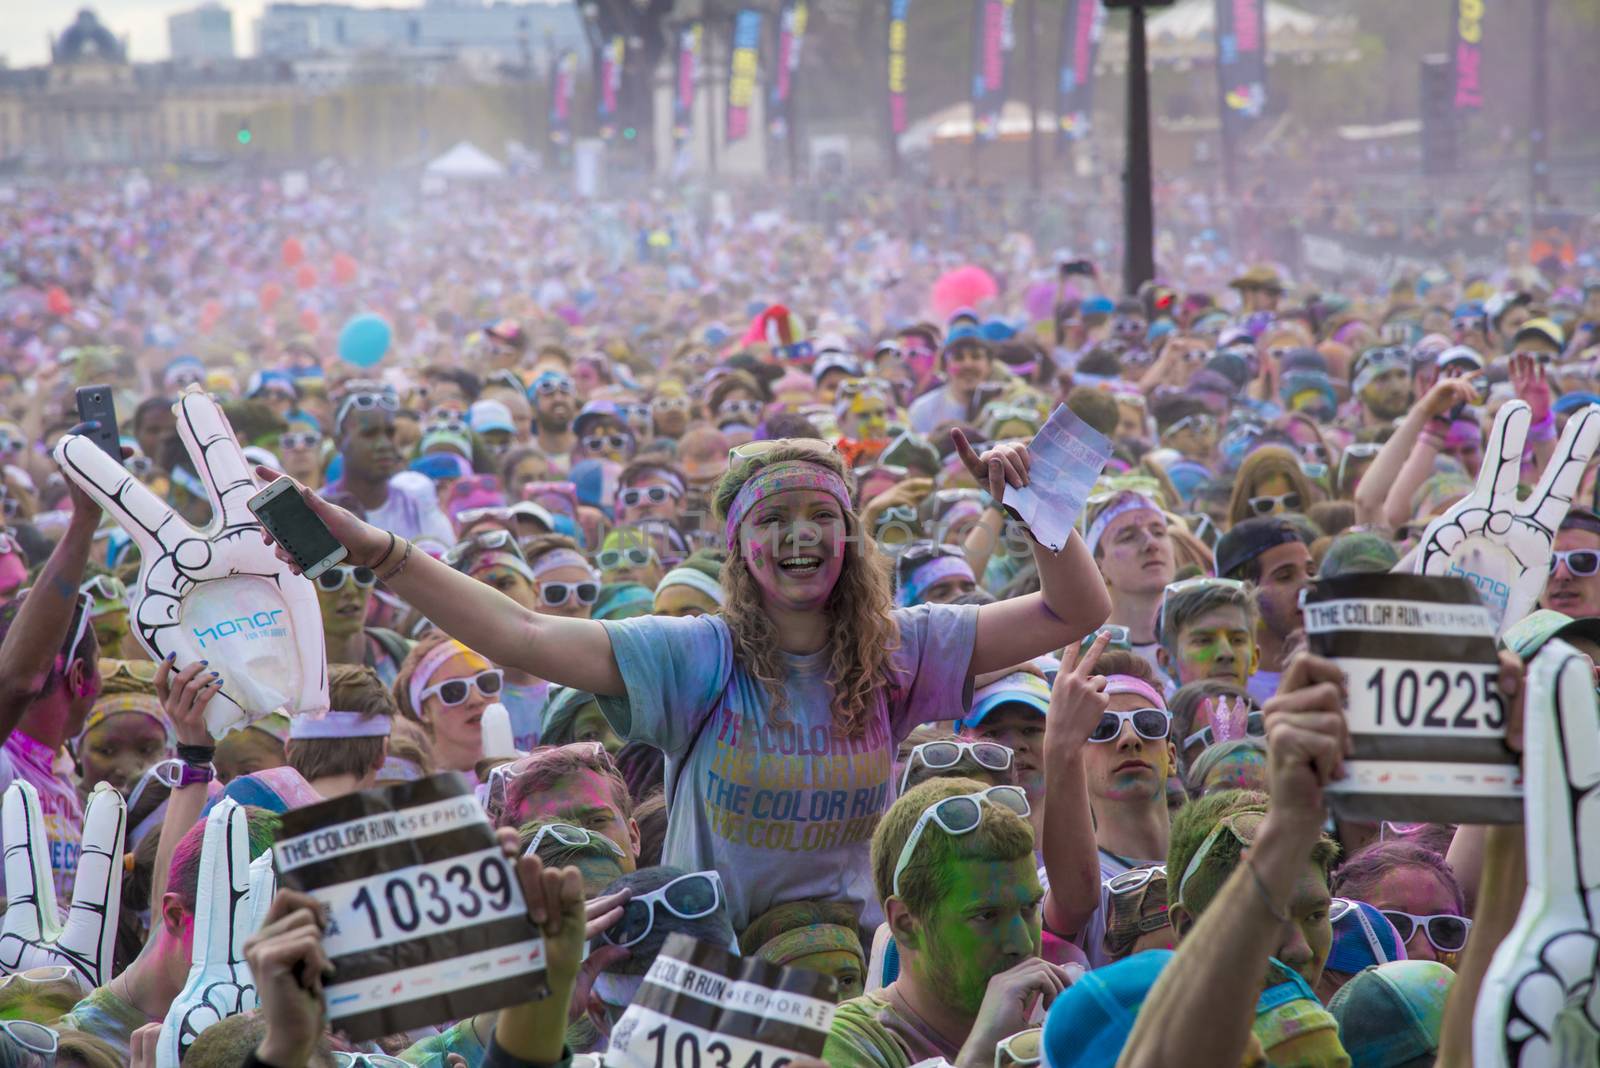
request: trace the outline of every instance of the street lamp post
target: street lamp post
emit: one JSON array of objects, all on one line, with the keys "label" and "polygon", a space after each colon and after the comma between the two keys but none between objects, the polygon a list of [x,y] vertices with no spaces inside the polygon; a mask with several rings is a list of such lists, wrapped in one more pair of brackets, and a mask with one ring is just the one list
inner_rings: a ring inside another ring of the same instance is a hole
[{"label": "street lamp post", "polygon": [[1107,10],[1126,8],[1129,12],[1127,82],[1126,143],[1124,173],[1124,216],[1125,220],[1123,283],[1126,294],[1135,295],[1142,284],[1154,278],[1152,166],[1151,160],[1149,78],[1144,12],[1149,8],[1169,6],[1172,0],[1104,0]]}]

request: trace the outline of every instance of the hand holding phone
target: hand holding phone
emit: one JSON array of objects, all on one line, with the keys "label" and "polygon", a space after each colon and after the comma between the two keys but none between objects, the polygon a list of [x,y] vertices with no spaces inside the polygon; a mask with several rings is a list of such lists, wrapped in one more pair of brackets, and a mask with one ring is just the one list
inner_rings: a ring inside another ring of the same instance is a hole
[{"label": "hand holding phone", "polygon": [[122,461],[122,452],[111,386],[100,384],[77,388],[75,396],[79,422],[84,424],[95,423],[94,427],[84,427],[84,435],[120,465]]},{"label": "hand holding phone", "polygon": [[306,502],[292,479],[285,477],[276,480],[250,498],[247,506],[275,541],[295,558],[295,562],[307,579],[314,579],[347,557],[348,552]]}]

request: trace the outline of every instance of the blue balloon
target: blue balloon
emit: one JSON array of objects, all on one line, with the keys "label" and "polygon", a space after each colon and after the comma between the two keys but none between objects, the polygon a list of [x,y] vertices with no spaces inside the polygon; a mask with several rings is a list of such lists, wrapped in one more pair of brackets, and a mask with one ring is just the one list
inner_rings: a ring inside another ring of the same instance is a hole
[{"label": "blue balloon", "polygon": [[370,367],[380,362],[389,349],[392,338],[392,329],[385,319],[374,313],[365,313],[351,318],[340,331],[338,342],[338,354],[342,360],[358,367]]}]

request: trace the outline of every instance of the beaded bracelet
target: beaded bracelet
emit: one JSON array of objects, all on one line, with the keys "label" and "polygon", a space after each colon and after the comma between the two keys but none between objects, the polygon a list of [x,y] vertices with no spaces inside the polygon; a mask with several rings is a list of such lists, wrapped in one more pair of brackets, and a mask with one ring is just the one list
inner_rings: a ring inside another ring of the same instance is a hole
[{"label": "beaded bracelet", "polygon": [[409,562],[413,546],[408,539],[405,543],[405,549],[398,563],[389,571],[379,576],[379,580],[387,584],[404,570]]}]

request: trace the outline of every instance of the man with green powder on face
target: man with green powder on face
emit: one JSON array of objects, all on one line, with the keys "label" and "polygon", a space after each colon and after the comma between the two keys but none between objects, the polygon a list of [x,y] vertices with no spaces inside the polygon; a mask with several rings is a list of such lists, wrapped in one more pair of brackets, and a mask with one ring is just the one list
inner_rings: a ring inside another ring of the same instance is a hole
[{"label": "man with green powder on face", "polygon": [[822,1058],[832,1068],[904,1068],[928,1058],[943,1058],[959,1068],[986,1068],[994,1062],[996,1043],[1034,1023],[1071,980],[1065,969],[1040,959],[1042,889],[1037,874],[1025,796],[1019,788],[959,779],[932,779],[908,791],[886,812],[873,837],[871,857],[875,886],[900,957],[899,977],[885,988],[840,1004]]}]

